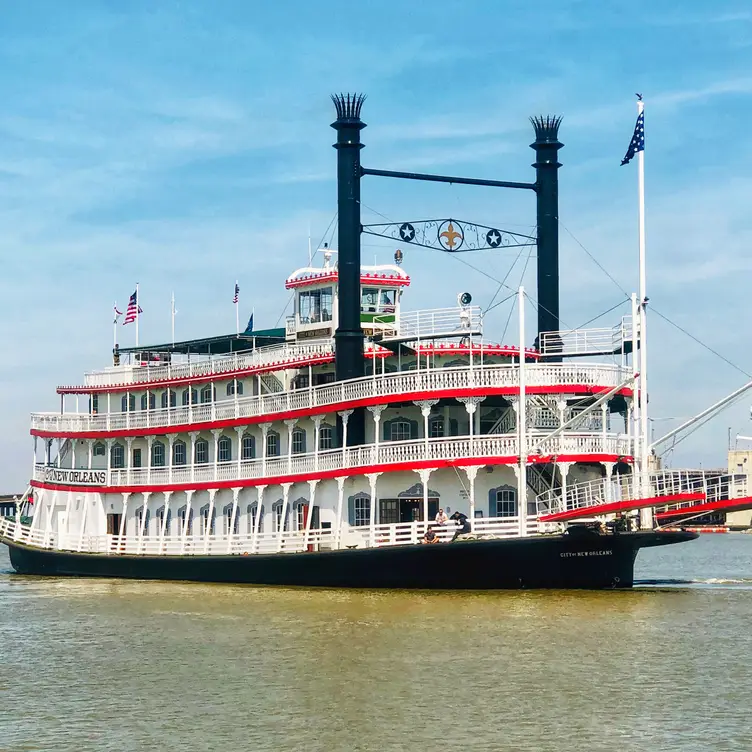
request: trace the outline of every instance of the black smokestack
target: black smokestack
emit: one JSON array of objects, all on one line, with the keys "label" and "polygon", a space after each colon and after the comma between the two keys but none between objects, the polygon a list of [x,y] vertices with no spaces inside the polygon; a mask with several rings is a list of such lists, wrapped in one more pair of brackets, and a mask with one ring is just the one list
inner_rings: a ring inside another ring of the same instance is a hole
[{"label": "black smokestack", "polygon": [[558,160],[558,150],[564,146],[558,139],[558,131],[562,117],[550,116],[537,116],[530,119],[535,131],[535,142],[530,146],[536,151],[536,160],[533,165],[536,171],[537,211],[537,267],[538,333],[559,330],[559,255],[558,170],[561,165]]},{"label": "black smokestack", "polygon": [[[361,264],[361,244],[360,187],[361,174],[360,151],[363,147],[360,131],[367,126],[359,117],[365,98],[364,94],[332,94],[338,118],[331,126],[337,131],[337,141],[334,147],[337,151],[338,218],[338,326],[335,332],[335,372],[337,380],[353,379],[364,376],[364,338],[360,318],[361,297],[360,286]],[[362,444],[364,440],[364,415],[362,409],[352,415],[348,423],[348,444]]]}]

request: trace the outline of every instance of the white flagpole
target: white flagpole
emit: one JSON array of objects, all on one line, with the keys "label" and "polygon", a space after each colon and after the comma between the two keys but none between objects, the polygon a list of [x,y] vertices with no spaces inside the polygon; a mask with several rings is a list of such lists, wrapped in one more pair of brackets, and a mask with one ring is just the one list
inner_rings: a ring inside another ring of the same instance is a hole
[{"label": "white flagpole", "polygon": [[113,313],[114,317],[113,322],[113,349],[116,349],[118,345],[117,338],[118,340],[117,333],[118,320],[117,309],[117,305],[116,300],[113,305]]},{"label": "white flagpole", "polygon": [[171,339],[173,347],[175,343],[175,313],[176,315],[175,306],[175,301],[174,290],[171,295]]},{"label": "white flagpole", "polygon": [[139,315],[140,306],[139,285],[137,282],[136,287],[136,314],[135,325],[136,323],[135,332],[135,344],[137,348],[139,345],[139,323],[140,313]]},{"label": "white flagpole", "polygon": [[[644,499],[651,495],[649,479],[650,446],[649,437],[647,365],[647,304],[646,275],[646,244],[644,182],[644,149],[637,152],[638,170],[638,223],[639,245],[639,299],[640,337],[639,341],[640,373],[639,405],[640,417],[640,451],[641,493]],[[646,508],[641,511],[641,528],[653,529],[653,512],[651,508]],[[644,112],[644,103],[641,97],[637,101],[638,116]]]},{"label": "white flagpole", "polygon": [[[235,303],[236,323],[236,335],[239,335],[239,291],[236,295],[238,299]],[[235,289],[238,290],[238,280],[236,280],[235,285]]]}]

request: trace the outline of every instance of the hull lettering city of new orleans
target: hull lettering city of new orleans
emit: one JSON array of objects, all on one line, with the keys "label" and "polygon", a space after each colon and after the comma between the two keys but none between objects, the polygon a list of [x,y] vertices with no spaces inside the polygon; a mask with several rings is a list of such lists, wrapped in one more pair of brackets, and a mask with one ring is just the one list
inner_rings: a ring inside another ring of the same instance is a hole
[{"label": "hull lettering city of new orleans", "polygon": [[564,552],[560,553],[560,557],[564,558],[577,557],[602,556],[608,556],[613,554],[613,550],[594,550],[590,551]]},{"label": "hull lettering city of new orleans", "polygon": [[54,468],[45,468],[44,480],[48,482],[65,484],[98,485],[105,485],[107,474],[105,470],[74,470]]}]

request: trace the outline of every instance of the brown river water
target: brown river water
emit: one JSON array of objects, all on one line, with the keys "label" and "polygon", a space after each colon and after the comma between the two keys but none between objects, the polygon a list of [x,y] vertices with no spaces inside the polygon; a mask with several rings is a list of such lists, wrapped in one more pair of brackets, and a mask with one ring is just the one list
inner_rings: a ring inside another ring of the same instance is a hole
[{"label": "brown river water", "polygon": [[302,750],[309,751],[396,750],[682,750],[752,750],[752,535],[708,535],[695,542],[640,552],[636,575],[644,583],[629,592],[430,593],[280,589],[240,586],[24,577],[12,574],[5,546],[0,551],[0,750],[66,752],[159,750],[163,752]]}]

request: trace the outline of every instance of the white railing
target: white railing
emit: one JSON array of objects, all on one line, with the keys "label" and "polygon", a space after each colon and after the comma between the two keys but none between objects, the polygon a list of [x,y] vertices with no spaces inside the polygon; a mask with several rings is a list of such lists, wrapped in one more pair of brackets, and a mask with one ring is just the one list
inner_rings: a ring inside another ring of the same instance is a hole
[{"label": "white railing", "polygon": [[[156,468],[120,469],[110,471],[109,486],[162,485],[271,478],[349,469],[364,468],[377,465],[393,465],[479,458],[518,458],[518,438],[514,435],[480,435],[482,436],[426,439],[398,442],[387,442],[290,456],[212,464]],[[545,439],[546,432],[531,432],[528,436],[528,449],[538,448],[538,453],[544,456],[562,454],[603,454],[627,456],[631,444],[626,436],[606,436],[596,433],[562,434],[552,439]],[[42,466],[36,466],[35,479],[42,480],[46,469]]]},{"label": "white railing", "polygon": [[[463,308],[458,307],[454,308],[432,309],[401,313],[393,324],[394,314],[385,314],[382,321],[379,316],[374,316],[374,323],[383,323],[395,327],[395,333],[398,338],[408,340],[425,340],[453,336],[461,337],[473,334],[482,333],[482,309],[478,306],[470,306]],[[388,334],[385,339],[389,338]]]},{"label": "white railing", "polygon": [[[723,501],[749,495],[750,486],[747,474],[720,474],[716,471],[686,470],[666,470],[650,474],[648,490],[644,491],[640,488],[639,479],[631,474],[614,476],[568,486],[564,498],[561,488],[548,490],[537,497],[538,514],[545,515],[595,507],[615,502],[650,499],[655,501],[654,506],[661,506],[659,497],[673,497],[684,494],[701,494],[704,502]],[[698,499],[665,506],[671,509],[704,503]]]},{"label": "white railing", "polygon": [[[220,420],[264,417],[273,420],[276,413],[330,406],[337,404],[376,397],[385,398],[419,392],[471,389],[519,388],[519,367],[511,364],[466,367],[379,374],[368,377],[309,388],[231,399],[210,403],[151,410],[97,414],[81,413],[32,413],[32,430],[69,433],[183,426]],[[530,387],[580,386],[587,389],[596,388],[608,389],[620,385],[628,376],[627,369],[610,365],[556,364],[529,364],[526,368],[526,384]]]},{"label": "white railing", "polygon": [[554,355],[571,356],[578,356],[613,353],[617,353],[621,351],[625,342],[631,340],[632,334],[632,327],[631,316],[625,316],[620,324],[611,328],[599,328],[566,330],[540,333],[540,349],[541,355],[548,356]]},{"label": "white railing", "polygon": [[[63,533],[52,534],[48,531],[33,530],[27,525],[19,525],[14,519],[0,518],[0,536],[42,548],[114,555],[158,555],[167,556],[198,555],[246,555],[263,553],[317,551],[345,548],[359,548],[417,544],[421,542],[427,527],[433,528],[442,544],[451,541],[458,528],[452,521],[444,526],[419,521],[358,527],[343,524],[339,531],[329,528],[248,534],[208,534],[192,535],[172,534],[134,535],[128,536]],[[499,537],[515,537],[519,535],[518,517],[478,518],[473,521],[473,533],[478,536]],[[528,518],[526,526],[527,534],[536,534],[538,526],[536,520]]]},{"label": "white railing", "polygon": [[149,383],[175,379],[209,376],[281,364],[293,363],[320,356],[334,356],[334,344],[324,342],[310,345],[284,344],[259,348],[251,352],[228,355],[198,360],[189,363],[134,366],[128,365],[113,367],[98,371],[85,373],[85,385],[101,387],[130,383],[147,386]]}]

